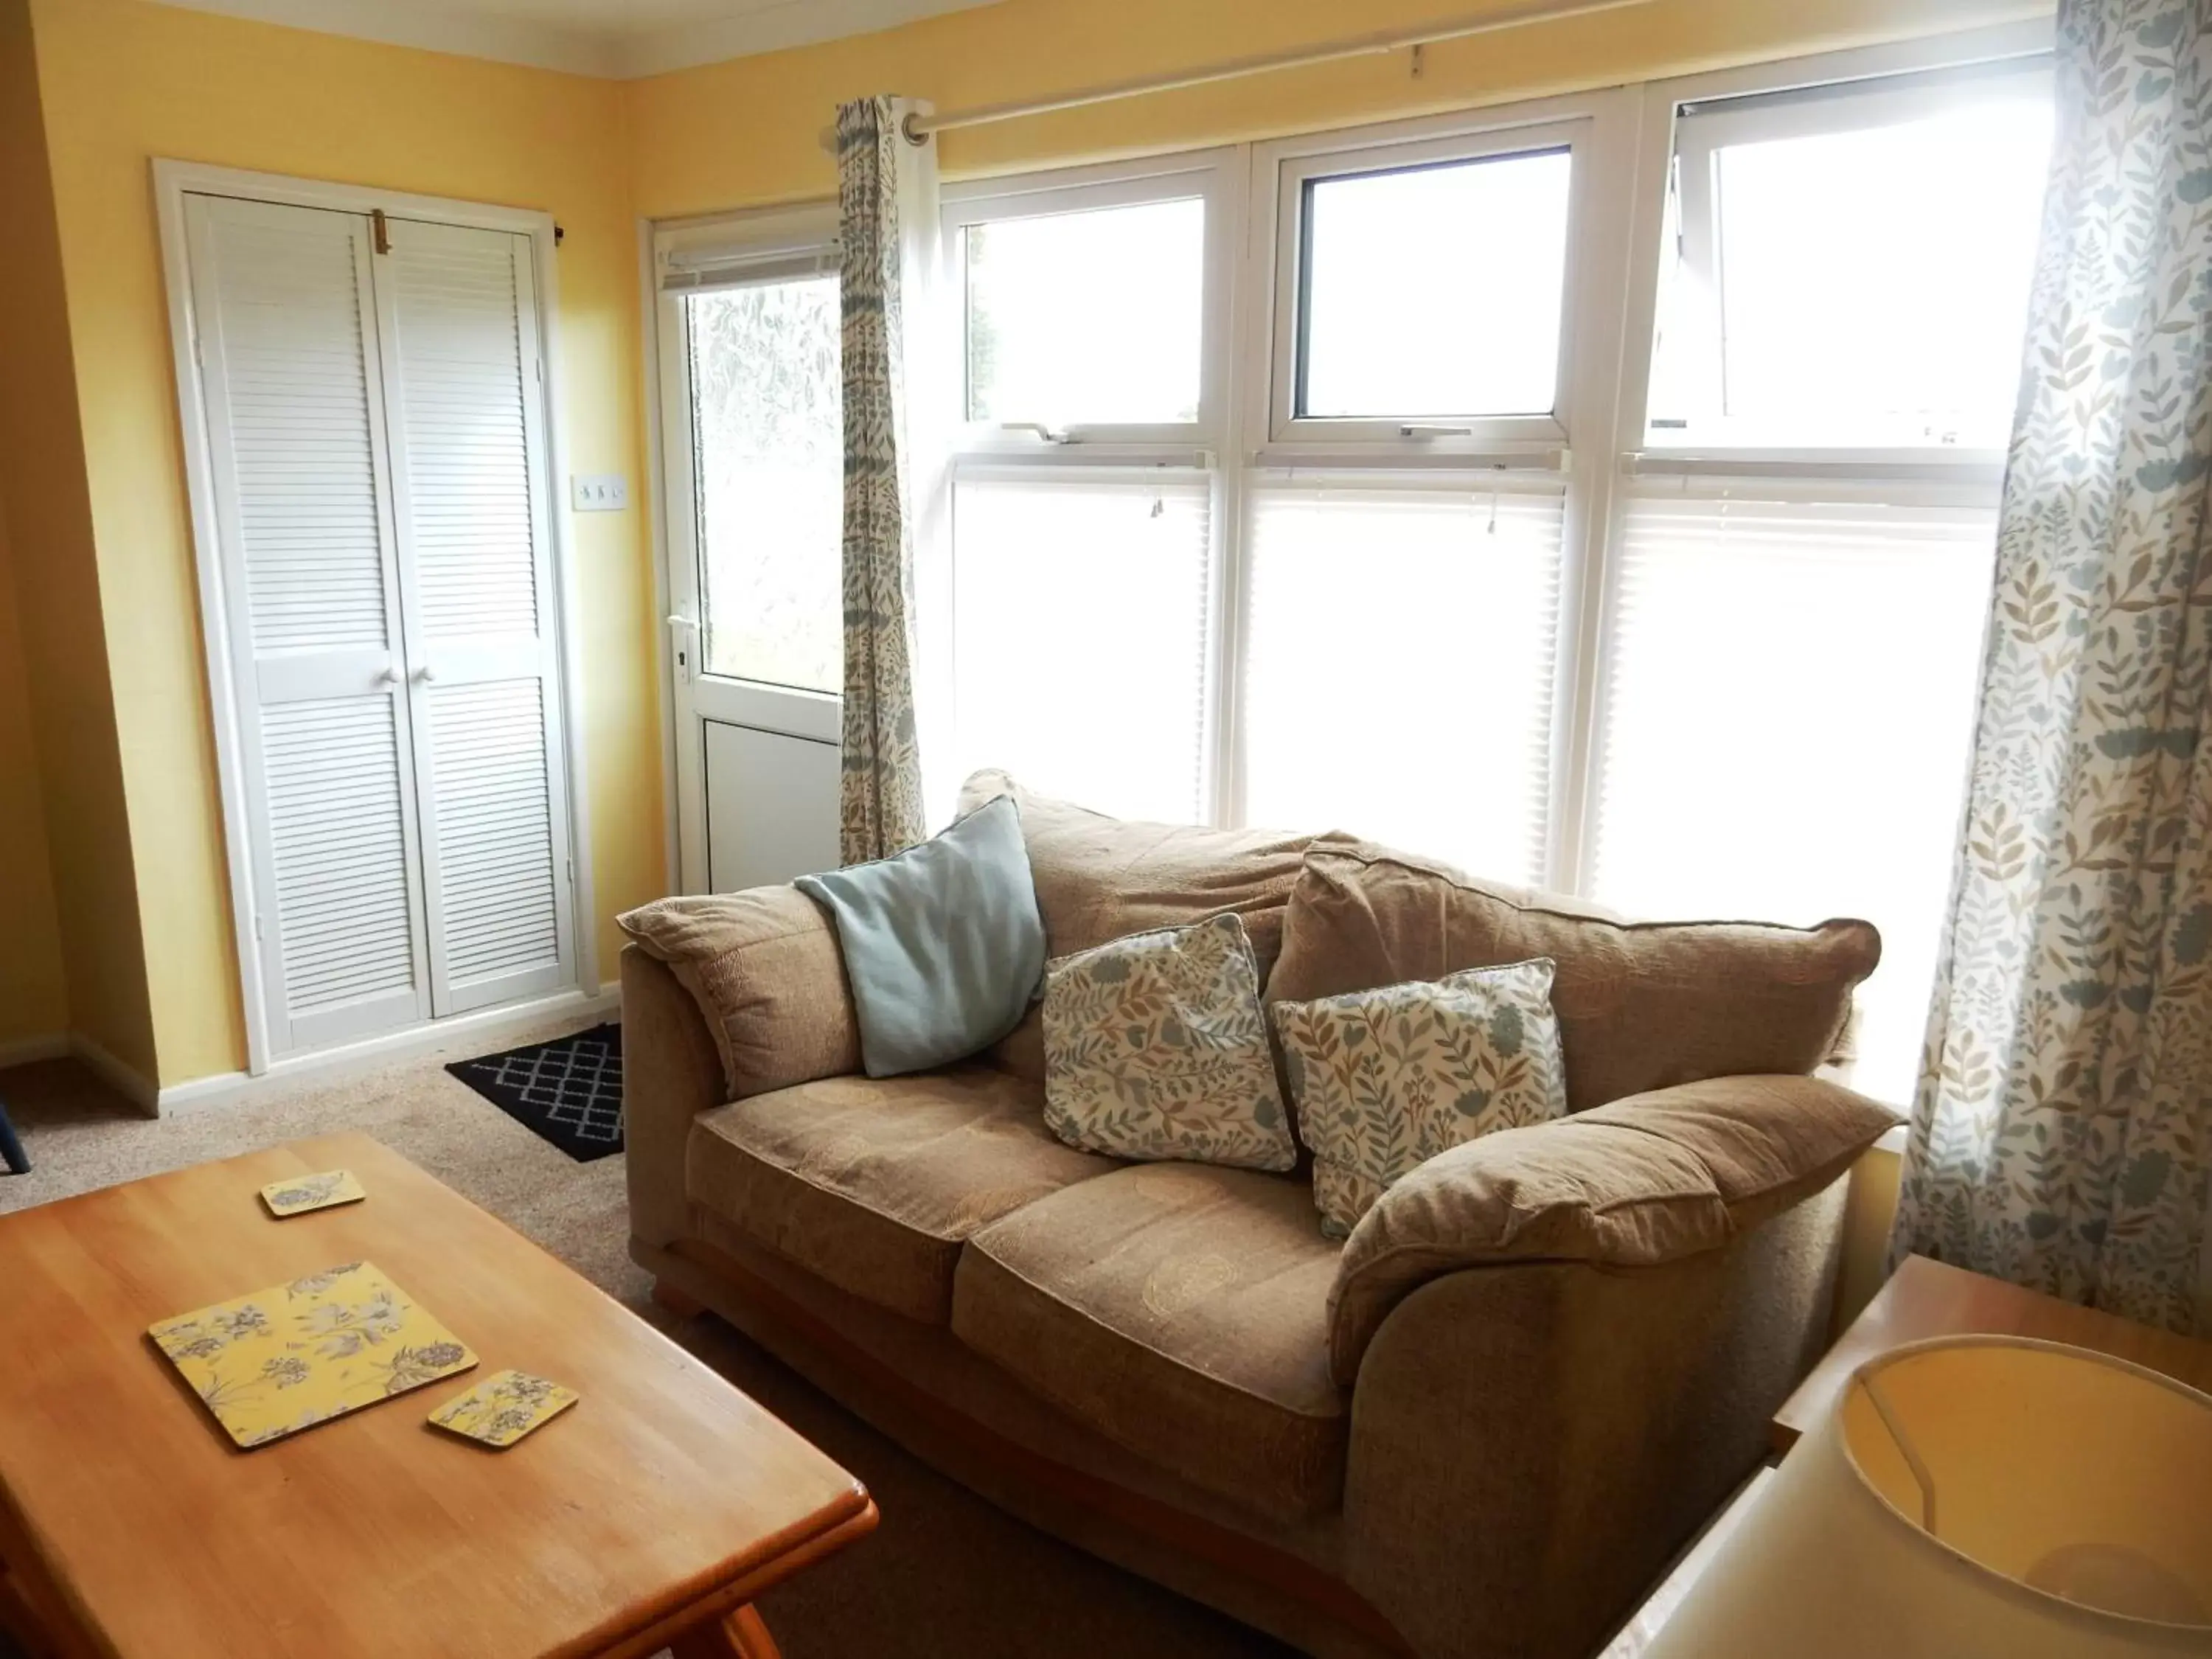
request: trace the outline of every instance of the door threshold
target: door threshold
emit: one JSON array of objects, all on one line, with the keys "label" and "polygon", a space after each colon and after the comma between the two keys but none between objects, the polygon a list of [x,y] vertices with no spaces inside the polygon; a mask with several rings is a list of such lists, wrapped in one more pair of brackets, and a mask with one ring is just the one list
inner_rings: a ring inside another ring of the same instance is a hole
[{"label": "door threshold", "polygon": [[267,1097],[305,1085],[332,1082],[406,1058],[426,1057],[451,1048],[453,1058],[467,1058],[538,1026],[565,1020],[583,1022],[619,1012],[619,989],[609,989],[592,994],[573,988],[557,994],[415,1024],[372,1036],[279,1058],[262,1074],[239,1072],[218,1073],[161,1088],[155,1115]]}]

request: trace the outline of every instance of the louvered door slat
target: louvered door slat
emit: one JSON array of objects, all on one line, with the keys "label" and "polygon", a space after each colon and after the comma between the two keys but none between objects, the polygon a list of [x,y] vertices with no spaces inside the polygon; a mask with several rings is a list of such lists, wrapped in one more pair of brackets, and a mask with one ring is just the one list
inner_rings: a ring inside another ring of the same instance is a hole
[{"label": "louvered door slat", "polygon": [[280,1054],[406,1024],[429,1013],[429,966],[420,886],[410,708],[398,691],[402,614],[386,444],[383,380],[367,222],[356,215],[195,196],[185,210],[221,557],[240,728],[240,767],[252,831],[255,962],[270,1048]]},{"label": "louvered door slat", "polygon": [[423,740],[419,773],[433,1004],[443,1014],[569,983],[574,958],[556,670],[545,535],[544,441],[537,400],[535,328],[527,243],[509,234],[406,222],[392,224],[391,252],[378,261],[378,299],[395,468],[405,483],[398,520],[403,602],[413,659],[435,678],[417,680],[411,694]]}]

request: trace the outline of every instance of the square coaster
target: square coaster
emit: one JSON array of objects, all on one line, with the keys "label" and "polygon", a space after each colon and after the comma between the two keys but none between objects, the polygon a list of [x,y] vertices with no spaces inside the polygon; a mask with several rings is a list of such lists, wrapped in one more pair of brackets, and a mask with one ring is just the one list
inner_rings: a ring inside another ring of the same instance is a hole
[{"label": "square coaster", "polygon": [[471,1389],[441,1403],[429,1416],[430,1424],[495,1448],[507,1448],[578,1401],[578,1393],[550,1380],[509,1369],[495,1374]]},{"label": "square coaster", "polygon": [[369,1261],[341,1265],[152,1326],[149,1334],[239,1446],[255,1447],[475,1366],[477,1356]]},{"label": "square coaster", "polygon": [[259,1190],[261,1198],[273,1215],[280,1218],[363,1200],[367,1194],[349,1170],[335,1170],[293,1178],[269,1184]]}]

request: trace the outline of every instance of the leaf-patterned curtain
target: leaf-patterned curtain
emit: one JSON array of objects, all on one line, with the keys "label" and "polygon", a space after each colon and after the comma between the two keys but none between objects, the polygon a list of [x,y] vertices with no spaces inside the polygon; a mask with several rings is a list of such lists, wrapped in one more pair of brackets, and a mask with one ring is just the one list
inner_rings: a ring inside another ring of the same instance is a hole
[{"label": "leaf-patterned curtain", "polygon": [[1904,1173],[1893,1255],[1914,1250],[2177,1330],[2212,1329],[2205,1284],[2208,1182],[2212,1158],[2212,744],[2205,742],[2212,678],[2212,574],[2208,573],[2207,489],[2212,436],[2212,0],[2062,0],[2057,20],[2058,120],[2018,417],[2008,455],[1995,590],[1964,836]]},{"label": "leaf-patterned curtain", "polygon": [[905,102],[878,96],[840,106],[836,123],[842,243],[842,367],[844,471],[842,537],[843,688],[840,808],[842,860],[850,864],[887,856],[923,839],[926,833],[915,702],[913,631],[913,476],[905,422],[905,299],[914,259],[908,238],[928,234],[917,185],[934,185],[933,160],[900,131]]}]

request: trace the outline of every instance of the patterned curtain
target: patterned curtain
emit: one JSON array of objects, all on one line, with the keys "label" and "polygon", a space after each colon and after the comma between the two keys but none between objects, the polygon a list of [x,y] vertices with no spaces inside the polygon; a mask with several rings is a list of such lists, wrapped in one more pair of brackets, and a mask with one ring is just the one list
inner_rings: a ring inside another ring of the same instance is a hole
[{"label": "patterned curtain", "polygon": [[2057,23],[2058,127],[1998,540],[1996,578],[1965,829],[1893,1244],[2181,1331],[2212,1328],[2204,1282],[2208,1182],[2212,1159],[2212,744],[2205,742],[2212,678],[2207,497],[2212,440],[2212,0],[2062,0]]},{"label": "patterned curtain", "polygon": [[921,841],[926,835],[915,704],[913,633],[913,482],[904,423],[905,371],[904,298],[910,264],[905,238],[928,227],[902,227],[902,195],[909,197],[921,156],[899,130],[904,104],[881,96],[840,106],[836,130],[840,179],[844,491],[842,541],[843,668],[841,858],[847,865],[884,857]]}]

